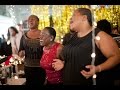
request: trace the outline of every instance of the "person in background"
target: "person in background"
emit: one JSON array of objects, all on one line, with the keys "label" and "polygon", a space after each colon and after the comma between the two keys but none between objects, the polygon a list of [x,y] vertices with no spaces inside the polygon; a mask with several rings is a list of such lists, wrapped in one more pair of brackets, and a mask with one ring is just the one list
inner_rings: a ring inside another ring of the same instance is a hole
[{"label": "person in background", "polygon": [[28,25],[29,29],[22,37],[20,42],[19,55],[21,58],[25,56],[24,63],[24,69],[26,80],[26,85],[31,85],[29,86],[38,85],[43,85],[45,80],[45,73],[44,69],[41,68],[39,64],[43,53],[43,48],[40,44],[40,32],[41,32],[38,28],[39,22],[39,18],[35,15],[30,15],[28,18]]},{"label": "person in background", "polygon": [[3,33],[2,35],[2,42],[6,42],[6,39]]},{"label": "person in background", "polygon": [[[22,31],[18,31],[15,27],[12,26],[8,28],[7,39],[7,41],[4,37],[4,35],[2,35],[3,39],[4,42],[3,42],[1,46],[0,55],[4,55],[7,57],[3,59],[3,61],[7,67],[9,64],[10,66],[10,60],[16,58],[14,57],[18,56],[18,53],[20,41],[22,35]],[[13,64],[11,64],[13,67],[13,73],[17,73],[16,68],[15,70],[15,65]]]},{"label": "person in background", "polygon": [[120,36],[120,34],[118,30],[118,25],[112,28],[112,34],[115,34]]},{"label": "person in background", "polygon": [[[12,77],[12,73],[15,73],[15,69],[14,65],[12,65],[10,62],[11,57],[12,59],[12,48],[10,40],[10,34],[8,29],[7,38],[4,42],[2,42],[0,50],[0,55],[2,56],[6,55],[4,56],[6,57],[0,60],[0,64],[2,64],[6,66],[8,66],[10,67],[6,69],[6,73],[5,71],[7,77],[11,78]],[[13,68],[11,67],[13,66]]]},{"label": "person in background", "polygon": [[71,30],[66,34],[65,35],[63,38],[63,42],[62,43],[63,45],[67,44],[72,37],[74,33],[75,32]]},{"label": "person in background", "polygon": [[1,49],[2,40],[1,36],[0,39],[0,47]]},{"label": "person in background", "polygon": [[15,55],[13,54],[18,55],[18,52],[20,44],[20,40],[23,34],[24,33],[20,30],[21,31],[16,30],[18,29],[16,28],[12,26],[8,28],[10,35],[10,39],[12,47],[12,54]]},{"label": "person in background", "polygon": [[108,20],[104,19],[100,20],[97,22],[97,28],[98,28],[103,31],[105,32],[113,37],[115,37],[119,36],[119,35],[112,32],[112,28],[111,24]]},{"label": "person in background", "polygon": [[6,62],[8,66],[9,62],[9,60],[12,56],[12,48],[10,40],[10,36],[9,29],[7,35],[7,40],[5,40],[5,41],[1,43],[0,54],[2,57],[3,55],[7,56],[4,60],[3,58],[3,62],[1,59],[2,62],[0,63]]},{"label": "person in background", "polygon": [[48,85],[62,85],[62,73],[61,69],[60,71],[55,71],[55,70],[52,65],[53,61],[53,59],[58,58],[60,58],[60,53],[62,49],[63,46],[59,43],[55,42],[56,32],[54,28],[50,27],[45,27],[41,32],[40,41],[40,43],[43,47],[44,45],[43,49],[43,53],[42,57],[40,61],[40,66],[45,69],[46,73],[47,86]]},{"label": "person in background", "polygon": [[[63,47],[62,56],[63,57],[62,60],[58,59],[54,59],[55,62],[51,64],[53,64],[56,71],[63,69],[63,84],[66,85],[91,85],[93,84],[92,77],[95,73],[97,75],[96,80],[96,85],[113,85],[113,81],[111,73],[111,68],[115,67],[116,65],[120,63],[120,52],[118,47],[116,43],[111,36],[104,32],[96,28],[94,29],[92,26],[92,14],[90,10],[86,8],[79,8],[75,10],[71,18],[70,25],[70,29],[76,32],[68,44]],[[94,39],[95,41],[95,65],[91,65],[92,58],[91,56],[93,48],[92,43],[92,37],[93,29],[95,32],[95,37],[99,37],[101,39]],[[89,70],[86,70],[87,69]]]},{"label": "person in background", "polygon": [[[75,32],[76,31],[74,31],[70,29],[69,32],[64,35],[62,45],[67,45],[65,44],[69,43],[70,39],[71,39]],[[71,19],[71,18],[70,17],[70,19]]]},{"label": "person in background", "polygon": [[120,35],[116,33],[113,33],[112,26],[111,28],[111,23],[107,20],[105,19],[103,19],[97,22],[97,28],[98,28],[103,31],[107,33],[108,34],[113,37],[113,38],[116,42],[119,48],[120,46],[120,36],[119,38]]},{"label": "person in background", "polygon": [[[111,25],[109,21],[105,19],[103,19],[97,22],[97,28],[98,28],[103,31],[104,31],[109,34],[109,35],[113,37],[113,38],[117,43],[117,44],[120,49],[120,37],[118,36],[120,36],[118,32],[117,27],[113,28],[115,29],[113,31]],[[116,84],[116,80],[120,80],[120,64],[119,64],[113,68],[112,69],[113,78],[115,81]],[[113,32],[114,31],[116,32]],[[119,84],[120,86],[120,83]]]}]

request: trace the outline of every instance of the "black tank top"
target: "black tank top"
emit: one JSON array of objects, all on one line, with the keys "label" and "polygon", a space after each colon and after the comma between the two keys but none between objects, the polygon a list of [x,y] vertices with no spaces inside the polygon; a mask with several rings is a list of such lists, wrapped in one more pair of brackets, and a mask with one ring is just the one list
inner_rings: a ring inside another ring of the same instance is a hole
[{"label": "black tank top", "polygon": [[[65,62],[64,68],[63,71],[63,81],[65,85],[80,85],[84,84],[91,85],[92,83],[92,78],[87,79],[81,75],[83,74],[80,73],[80,69],[81,70],[83,66],[88,65],[90,65],[92,60],[91,56],[92,52],[92,30],[90,33],[83,37],[77,37],[77,33],[75,33],[67,45],[64,46],[62,54],[63,58],[63,59]],[[97,65],[105,61],[106,59],[106,58],[97,47],[97,46],[95,47],[96,53],[96,58],[95,65]],[[102,74],[102,73],[99,75],[97,75],[97,80],[99,84],[99,81],[104,80],[100,78],[104,76],[108,74]],[[100,31],[101,30],[95,29],[95,35],[97,35]],[[98,79],[99,78],[101,79]]]}]

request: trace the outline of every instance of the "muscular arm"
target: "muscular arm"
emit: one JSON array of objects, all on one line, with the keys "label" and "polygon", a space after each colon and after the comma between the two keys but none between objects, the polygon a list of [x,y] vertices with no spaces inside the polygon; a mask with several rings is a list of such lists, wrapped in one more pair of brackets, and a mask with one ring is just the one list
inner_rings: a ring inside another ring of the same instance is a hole
[{"label": "muscular arm", "polygon": [[[99,48],[105,57],[107,57],[107,59],[104,63],[100,64],[101,70],[101,71],[110,69],[116,65],[120,63],[120,51],[117,45],[117,44],[113,38],[104,32],[102,30],[99,34],[98,32],[98,36],[100,37],[100,40],[96,41],[96,43]],[[97,73],[99,70],[98,69],[98,65],[96,68],[97,68]]]},{"label": "muscular arm", "polygon": [[88,65],[85,67],[90,69],[90,71],[88,72],[84,70],[81,71],[82,75],[86,77],[87,78],[88,78],[94,75],[94,73],[95,73],[111,69],[112,68],[118,64],[120,63],[120,52],[116,42],[114,41],[112,37],[105,33],[106,32],[100,31],[102,32],[99,32],[97,36],[101,37],[100,38],[100,40],[96,40],[95,43],[96,41],[97,46],[103,54],[107,59],[106,61],[101,64],[96,66],[92,65]]},{"label": "muscular arm", "polygon": [[60,57],[61,50],[62,52],[63,45],[60,45],[57,50],[57,58],[58,58],[60,59],[56,59],[52,60],[55,62],[52,63],[52,67],[57,71],[61,70],[64,66],[64,61],[60,60],[61,56]]}]

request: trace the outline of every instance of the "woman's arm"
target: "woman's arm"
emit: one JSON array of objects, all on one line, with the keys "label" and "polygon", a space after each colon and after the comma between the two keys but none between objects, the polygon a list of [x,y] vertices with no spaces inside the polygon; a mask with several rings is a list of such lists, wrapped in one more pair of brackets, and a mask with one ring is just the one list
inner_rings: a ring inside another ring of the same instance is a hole
[{"label": "woman's arm", "polygon": [[60,59],[62,58],[61,51],[62,53],[63,46],[64,45],[60,44],[57,49],[56,57]]},{"label": "woman's arm", "polygon": [[63,46],[64,45],[59,45],[59,47],[57,49],[57,55],[56,56],[57,58],[53,60],[52,67],[57,71],[61,70],[64,66],[64,61],[60,60],[61,57],[62,59],[61,53]]},{"label": "woman's arm", "polygon": [[[99,48],[105,57],[107,57],[107,60],[103,63],[99,65],[99,67],[97,65],[98,69],[100,67],[101,71],[107,70],[112,68],[118,64],[120,63],[120,51],[118,46],[114,39],[110,36],[104,32],[100,31],[102,32],[98,33],[98,36],[101,38],[99,39],[101,40],[97,41],[97,45],[99,45]],[[100,70],[96,70],[98,71]]]},{"label": "woman's arm", "polygon": [[96,40],[97,47],[98,47],[103,54],[107,59],[106,61],[101,64],[97,66],[89,65],[88,65],[85,67],[91,69],[89,70],[91,71],[87,72],[84,70],[81,71],[82,75],[86,77],[87,78],[88,78],[94,75],[95,73],[111,69],[112,68],[118,64],[120,63],[120,51],[118,47],[116,42],[115,41],[111,36],[106,33],[102,31],[100,32],[99,32],[97,36],[101,37],[100,38],[100,40]]}]

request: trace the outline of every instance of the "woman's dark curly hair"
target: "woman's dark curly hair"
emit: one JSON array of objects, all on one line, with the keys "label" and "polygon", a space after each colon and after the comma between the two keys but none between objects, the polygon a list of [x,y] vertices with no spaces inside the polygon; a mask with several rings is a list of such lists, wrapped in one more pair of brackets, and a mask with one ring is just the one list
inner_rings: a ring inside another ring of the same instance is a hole
[{"label": "woman's dark curly hair", "polygon": [[7,36],[9,40],[10,36],[10,32],[9,29],[11,29],[17,33],[18,33],[18,30],[14,27],[12,26],[8,28],[8,31]]},{"label": "woman's dark curly hair", "polygon": [[11,29],[17,33],[18,33],[18,32],[17,28],[16,28],[12,26],[8,28]]},{"label": "woman's dark curly hair", "polygon": [[104,31],[109,34],[111,34],[112,30],[111,24],[108,20],[104,19],[103,19],[97,22],[97,28],[98,28]]}]

